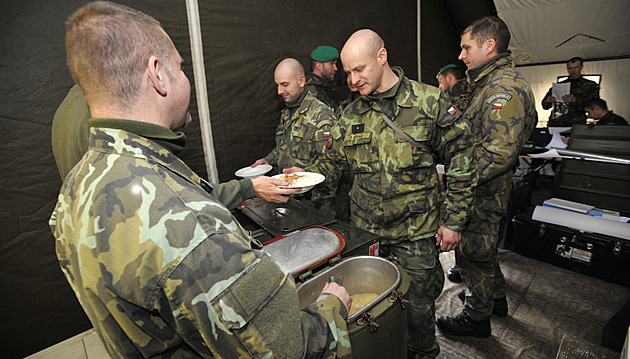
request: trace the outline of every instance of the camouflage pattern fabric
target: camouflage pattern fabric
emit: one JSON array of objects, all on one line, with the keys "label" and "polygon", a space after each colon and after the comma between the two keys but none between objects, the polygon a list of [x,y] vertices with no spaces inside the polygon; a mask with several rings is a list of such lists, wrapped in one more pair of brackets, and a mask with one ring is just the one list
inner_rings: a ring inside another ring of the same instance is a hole
[{"label": "camouflage pattern fabric", "polygon": [[445,163],[446,172],[450,175],[446,195],[447,208],[443,225],[455,230],[462,231],[470,211],[476,179],[475,164],[472,160],[476,146],[470,125],[439,89],[409,80],[400,68],[394,67],[394,71],[399,78],[398,89],[392,100],[394,115],[391,120],[414,140],[423,144],[422,148],[413,145],[387,125],[380,115],[383,110],[379,102],[370,100],[365,96],[347,106],[333,131],[334,143],[318,170],[328,174],[349,167],[354,178],[350,194],[351,222],[358,227],[379,235],[385,250],[397,255],[411,280],[410,324],[408,346],[412,351],[432,357],[440,351],[435,338],[435,313],[434,300],[442,290],[443,274],[434,239],[440,223],[439,208],[441,202],[438,178],[435,167],[434,156]]},{"label": "camouflage pattern fabric", "polygon": [[[276,146],[265,158],[269,164],[277,166],[278,170],[295,166],[305,168],[314,165],[320,161],[327,148],[332,146],[331,128],[336,121],[332,109],[314,97],[311,93],[307,93],[299,107],[291,117],[288,107],[282,110],[279,124],[275,136]],[[326,176],[325,181],[311,190],[311,197],[314,202],[324,202],[333,198],[335,193],[339,177],[323,172],[319,172]]]},{"label": "camouflage pattern fabric", "polygon": [[468,98],[469,94],[468,83],[466,79],[461,79],[454,84],[446,93],[447,96],[452,103],[460,110],[465,111],[468,106]]},{"label": "camouflage pattern fabric", "polygon": [[347,312],[340,300],[332,295],[322,295],[312,304],[300,310],[295,284],[291,276],[266,254],[233,217],[228,210],[204,189],[209,185],[197,176],[177,157],[152,141],[122,130],[92,127],[88,152],[72,171],[63,185],[49,224],[56,239],[56,251],[62,270],[112,358],[321,358],[351,358],[351,352],[345,319]]},{"label": "camouflage pattern fabric", "polygon": [[454,230],[463,230],[473,199],[473,189],[476,184],[475,164],[472,160],[475,148],[475,141],[469,124],[438,88],[406,79],[400,68],[393,67],[400,79],[400,87],[394,99],[394,123],[416,141],[426,145],[422,149],[410,143],[388,126],[380,115],[382,108],[376,101],[370,101],[364,96],[348,105],[332,131],[333,146],[325,152],[324,161],[319,161],[312,168],[321,173],[339,172],[347,166],[355,176],[350,193],[351,203],[351,220],[357,227],[365,229],[382,237],[391,244],[407,237],[413,240],[434,237],[439,226],[438,210],[441,202],[437,172],[435,168],[434,156],[445,165],[446,172],[449,176],[448,189],[446,193],[447,211],[444,217],[444,225]]},{"label": "camouflage pattern fabric", "polygon": [[439,344],[435,336],[435,301],[442,291],[444,284],[444,273],[439,261],[439,253],[434,241],[429,239],[410,242],[406,241],[401,243],[381,247],[385,255],[394,255],[410,277],[408,316],[409,320],[408,337],[408,345],[417,357],[434,358],[440,353]]},{"label": "camouflage pattern fabric", "polygon": [[333,84],[332,84],[325,79],[317,75],[311,73],[307,75],[306,88],[314,96],[319,100],[325,104],[332,109],[335,109],[337,106],[337,101],[335,100]]},{"label": "camouflage pattern fabric", "polygon": [[[469,84],[471,91],[469,106],[464,115],[473,125],[476,134],[481,144],[476,155],[479,180],[475,195],[474,210],[456,252],[456,261],[464,282],[472,296],[467,297],[466,308],[470,317],[476,320],[488,318],[491,314],[493,296],[497,299],[505,295],[504,281],[496,256],[499,234],[500,222],[507,212],[507,206],[512,184],[513,168],[521,151],[537,122],[534,96],[528,83],[518,71],[511,67],[511,58],[508,53],[503,53],[468,71]],[[495,289],[495,283],[501,287]]]},{"label": "camouflage pattern fabric", "polygon": [[599,85],[593,81],[580,77],[576,79],[567,79],[559,83],[565,83],[569,82],[571,85],[570,93],[576,97],[576,102],[570,103],[556,102],[555,106],[550,102],[545,101],[551,94],[552,89],[550,89],[543,99],[542,104],[543,109],[547,110],[553,107],[552,111],[549,118],[548,127],[570,127],[575,124],[586,124],[585,106],[592,100],[599,97]]}]

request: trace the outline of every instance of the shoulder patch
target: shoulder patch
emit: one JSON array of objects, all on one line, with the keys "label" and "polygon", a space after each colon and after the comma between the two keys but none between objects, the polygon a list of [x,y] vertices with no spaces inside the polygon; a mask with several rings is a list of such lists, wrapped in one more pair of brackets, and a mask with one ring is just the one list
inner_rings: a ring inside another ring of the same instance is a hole
[{"label": "shoulder patch", "polygon": [[499,92],[492,95],[485,99],[485,102],[489,104],[498,99],[504,99],[507,101],[508,101],[513,97],[510,94],[502,92]]},{"label": "shoulder patch", "polygon": [[329,125],[332,126],[332,121],[330,120],[322,120],[316,124],[316,128],[318,128],[318,129],[325,125]]}]

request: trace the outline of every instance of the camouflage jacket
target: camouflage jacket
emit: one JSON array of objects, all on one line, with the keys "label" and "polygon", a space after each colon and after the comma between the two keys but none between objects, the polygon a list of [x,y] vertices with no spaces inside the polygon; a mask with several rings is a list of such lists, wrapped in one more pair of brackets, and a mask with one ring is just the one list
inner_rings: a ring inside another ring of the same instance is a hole
[{"label": "camouflage jacket", "polygon": [[481,145],[477,155],[477,168],[479,179],[477,191],[477,196],[490,195],[495,193],[509,191],[513,173],[512,169],[517,160],[519,154],[530,135],[537,122],[537,113],[535,109],[535,99],[529,84],[518,71],[511,66],[511,58],[508,53],[503,53],[468,71],[469,83],[471,92],[469,106],[464,115],[473,125],[476,136]]},{"label": "camouflage jacket", "polygon": [[56,239],[56,249],[61,268],[112,358],[316,358],[350,357],[350,345],[345,321],[346,309],[334,295],[323,295],[301,310],[293,278],[263,251],[253,248],[258,246],[224,206],[204,190],[203,181],[178,158],[156,143],[122,130],[92,127],[89,150],[63,185],[49,224]]},{"label": "camouflage jacket", "polygon": [[592,100],[599,97],[599,85],[593,81],[580,77],[576,79],[567,79],[559,83],[565,83],[570,82],[571,86],[570,93],[576,97],[576,102],[571,103],[557,102],[554,104],[546,100],[551,95],[552,89],[549,90],[542,100],[542,105],[543,109],[547,110],[553,107],[552,111],[549,118],[548,127],[569,127],[575,124],[586,124],[585,106]]},{"label": "camouflage jacket", "polygon": [[[331,129],[336,120],[332,109],[314,97],[311,93],[307,92],[301,104],[291,117],[288,107],[282,110],[279,124],[275,135],[276,147],[264,158],[272,165],[277,166],[279,170],[295,166],[306,168],[320,161],[326,149],[332,145]],[[334,196],[339,177],[329,176],[323,173],[326,177],[325,181],[312,190],[314,198],[330,198]]]},{"label": "camouflage jacket", "polygon": [[437,88],[410,80],[404,76],[402,69],[393,67],[399,78],[398,89],[393,100],[394,117],[390,119],[410,137],[421,144],[421,148],[409,142],[387,125],[381,116],[382,110],[377,101],[371,101],[365,95],[347,106],[333,131],[334,144],[326,154],[326,161],[322,161],[321,173],[330,173],[348,166],[355,177],[350,191],[351,207],[351,221],[358,227],[375,233],[392,243],[407,239],[413,240],[435,236],[439,224],[440,191],[434,156],[445,165],[449,180],[446,194],[447,212],[444,217],[444,225],[454,230],[461,231],[467,219],[473,198],[473,189],[476,184],[476,175],[474,163],[471,159],[474,152],[474,140],[469,123],[460,115],[461,111],[452,106],[444,94]]},{"label": "camouflage jacket", "polygon": [[335,109],[337,105],[337,101],[335,100],[334,91],[333,85],[325,79],[317,75],[310,73],[307,77],[306,85],[306,89],[310,91],[315,97],[331,108]]},{"label": "camouflage jacket", "polygon": [[469,93],[468,83],[465,79],[461,79],[454,84],[446,93],[447,96],[450,100],[456,107],[462,111],[465,111],[468,105],[468,99]]}]

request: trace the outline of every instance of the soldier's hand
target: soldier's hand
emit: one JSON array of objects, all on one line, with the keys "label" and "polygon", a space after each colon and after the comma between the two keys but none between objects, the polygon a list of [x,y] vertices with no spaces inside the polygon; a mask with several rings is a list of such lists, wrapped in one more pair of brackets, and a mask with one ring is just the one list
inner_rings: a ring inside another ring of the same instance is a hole
[{"label": "soldier's hand", "polygon": [[288,174],[294,173],[297,172],[305,172],[305,170],[299,167],[295,166],[293,167],[283,169],[283,173]]},{"label": "soldier's hand", "polygon": [[438,230],[436,238],[436,246],[439,246],[443,252],[447,252],[455,249],[460,241],[461,239],[461,232],[458,232],[443,226],[441,226]]},{"label": "soldier's hand", "polygon": [[259,159],[252,164],[251,167],[255,167],[259,165],[269,165],[269,164],[266,159],[262,158],[263,159]]},{"label": "soldier's hand", "polygon": [[349,313],[352,302],[352,298],[347,291],[345,287],[341,286],[335,282],[327,282],[323,289],[321,293],[327,293],[332,294],[338,297],[342,302],[345,306],[348,312]]},{"label": "soldier's hand", "polygon": [[290,194],[300,192],[301,189],[297,188],[287,189],[280,188],[277,186],[286,186],[290,184],[286,181],[282,181],[266,176],[261,176],[251,180],[255,191],[255,195],[268,202],[285,203],[288,201]]},{"label": "soldier's hand", "polygon": [[555,103],[557,100],[555,96],[549,96],[548,98],[547,96],[546,102],[553,103]]}]

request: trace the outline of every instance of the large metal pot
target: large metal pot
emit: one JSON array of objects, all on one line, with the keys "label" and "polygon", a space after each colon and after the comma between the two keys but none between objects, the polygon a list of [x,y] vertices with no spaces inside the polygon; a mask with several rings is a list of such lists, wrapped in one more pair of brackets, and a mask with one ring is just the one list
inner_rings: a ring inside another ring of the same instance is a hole
[{"label": "large metal pot", "polygon": [[351,295],[358,293],[377,293],[378,297],[355,313],[347,318],[349,334],[354,358],[358,359],[369,358],[406,358],[407,352],[407,321],[406,300],[409,284],[409,278],[406,272],[398,265],[380,257],[368,256],[359,256],[346,259],[334,266],[323,270],[297,288],[301,306],[314,302],[317,298],[326,282],[332,276],[342,279],[344,286]]}]

